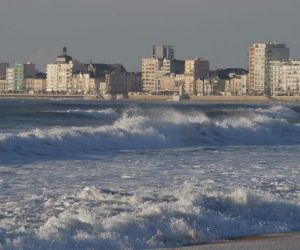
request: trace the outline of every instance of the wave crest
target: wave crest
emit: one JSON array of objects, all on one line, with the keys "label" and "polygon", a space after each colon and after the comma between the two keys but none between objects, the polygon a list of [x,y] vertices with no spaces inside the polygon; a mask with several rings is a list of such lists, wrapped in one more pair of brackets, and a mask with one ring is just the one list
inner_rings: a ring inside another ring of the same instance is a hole
[{"label": "wave crest", "polygon": [[150,114],[141,110],[127,110],[112,124],[102,125],[91,127],[57,127],[46,129],[39,128],[32,130],[15,134],[0,134],[0,147],[2,152],[20,152],[26,154],[34,154],[35,151],[41,154],[62,153],[62,148],[64,153],[84,152],[117,149],[147,149],[198,146],[217,145],[226,145],[289,144],[295,144],[300,142],[300,126],[289,122],[282,117],[276,118],[272,115],[263,114],[259,111],[223,116],[210,117],[202,112],[193,111],[184,113],[173,109],[169,109]]}]

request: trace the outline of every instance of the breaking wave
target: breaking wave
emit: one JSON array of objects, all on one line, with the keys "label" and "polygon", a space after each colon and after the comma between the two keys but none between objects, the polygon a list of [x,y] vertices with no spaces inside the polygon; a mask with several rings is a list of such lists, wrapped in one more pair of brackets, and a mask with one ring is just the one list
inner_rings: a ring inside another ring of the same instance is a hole
[{"label": "breaking wave", "polygon": [[[111,124],[106,124],[97,126],[75,127],[51,127],[47,129],[38,128],[33,130],[18,132],[17,134],[7,133],[0,134],[0,153],[15,152],[26,154],[32,154],[37,153],[41,154],[82,152],[108,150],[148,149],[216,145],[278,145],[295,144],[300,143],[300,126],[297,121],[299,114],[287,108],[278,106],[280,107],[272,107],[267,110],[258,109],[227,115],[210,116],[202,112],[196,111],[184,112],[172,109],[157,110],[154,112],[149,112],[134,109],[124,111],[119,118],[114,110],[96,111],[84,111],[84,114],[89,114],[102,116],[107,114],[115,116],[115,121]],[[82,110],[73,110],[66,112],[82,113]],[[292,117],[296,122],[290,122]]]},{"label": "breaking wave", "polygon": [[18,248],[23,249],[143,249],[165,247],[172,247],[212,242],[233,237],[300,230],[300,207],[283,201],[277,201],[267,194],[256,194],[250,191],[237,187],[231,189],[218,191],[212,188],[197,187],[187,183],[181,187],[162,190],[158,193],[152,192],[127,194],[104,190],[94,187],[87,187],[72,195],[68,195],[45,201],[43,213],[49,213],[48,209],[57,209],[57,214],[49,217],[34,228],[27,229],[20,225],[14,225],[15,229],[6,230],[3,220],[0,224],[0,246],[4,249]]}]

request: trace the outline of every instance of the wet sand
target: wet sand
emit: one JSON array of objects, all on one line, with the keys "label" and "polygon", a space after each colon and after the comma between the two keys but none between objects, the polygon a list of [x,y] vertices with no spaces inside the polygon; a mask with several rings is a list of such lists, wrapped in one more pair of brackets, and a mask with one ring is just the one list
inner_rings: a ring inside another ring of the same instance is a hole
[{"label": "wet sand", "polygon": [[300,233],[289,233],[287,234],[274,234],[258,236],[240,238],[227,240],[212,244],[206,244],[194,246],[190,246],[175,248],[167,248],[170,250],[172,249],[177,250],[300,250]]}]

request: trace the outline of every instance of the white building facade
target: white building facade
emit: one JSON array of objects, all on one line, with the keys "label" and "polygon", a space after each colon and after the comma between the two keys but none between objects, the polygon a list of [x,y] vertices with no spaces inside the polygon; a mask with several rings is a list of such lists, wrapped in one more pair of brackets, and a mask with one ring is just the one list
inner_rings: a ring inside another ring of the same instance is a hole
[{"label": "white building facade", "polygon": [[70,92],[72,91],[73,73],[73,64],[72,57],[68,56],[67,53],[67,49],[65,46],[63,49],[63,53],[62,55],[57,57],[56,62],[57,63],[49,64],[47,66],[47,77],[46,90],[47,92],[58,93],[65,93]]},{"label": "white building facade", "polygon": [[257,95],[268,94],[270,93],[271,86],[270,85],[270,62],[273,61],[289,60],[290,51],[285,44],[283,44],[276,42],[270,42],[268,43],[254,43],[249,49],[249,60],[248,64],[249,70],[249,75],[248,88],[249,94]]},{"label": "white building facade", "polygon": [[270,64],[270,78],[271,94],[274,95],[299,95],[300,93],[300,60],[294,60],[290,59],[292,60],[282,61],[271,61]]},{"label": "white building facade", "polygon": [[47,86],[46,88],[47,92],[52,92],[65,93],[70,92],[68,91],[72,89],[72,85],[73,63],[71,62],[63,64],[48,64],[47,67]]},{"label": "white building facade", "polygon": [[6,77],[7,87],[7,91],[10,92],[14,91],[15,74],[15,69],[13,68],[7,68],[6,71]]}]

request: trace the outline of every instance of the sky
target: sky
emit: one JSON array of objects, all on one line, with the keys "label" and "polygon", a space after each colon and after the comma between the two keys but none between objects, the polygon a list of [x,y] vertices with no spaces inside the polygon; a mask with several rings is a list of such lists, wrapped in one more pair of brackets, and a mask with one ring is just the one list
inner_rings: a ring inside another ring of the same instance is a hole
[{"label": "sky", "polygon": [[291,50],[291,57],[300,58],[300,0],[148,0],[0,0],[0,61],[17,62],[24,62],[31,61],[37,64],[40,69],[44,70],[45,65],[54,61],[56,56],[60,55],[63,46],[67,45],[69,54],[81,62],[116,63],[122,63],[128,71],[139,71],[141,66],[141,58],[151,56],[152,44],[169,44],[175,46],[175,55],[179,60],[194,57],[202,57],[210,61],[212,68],[239,67],[247,67],[247,49],[254,42],[278,41],[287,43]]}]

